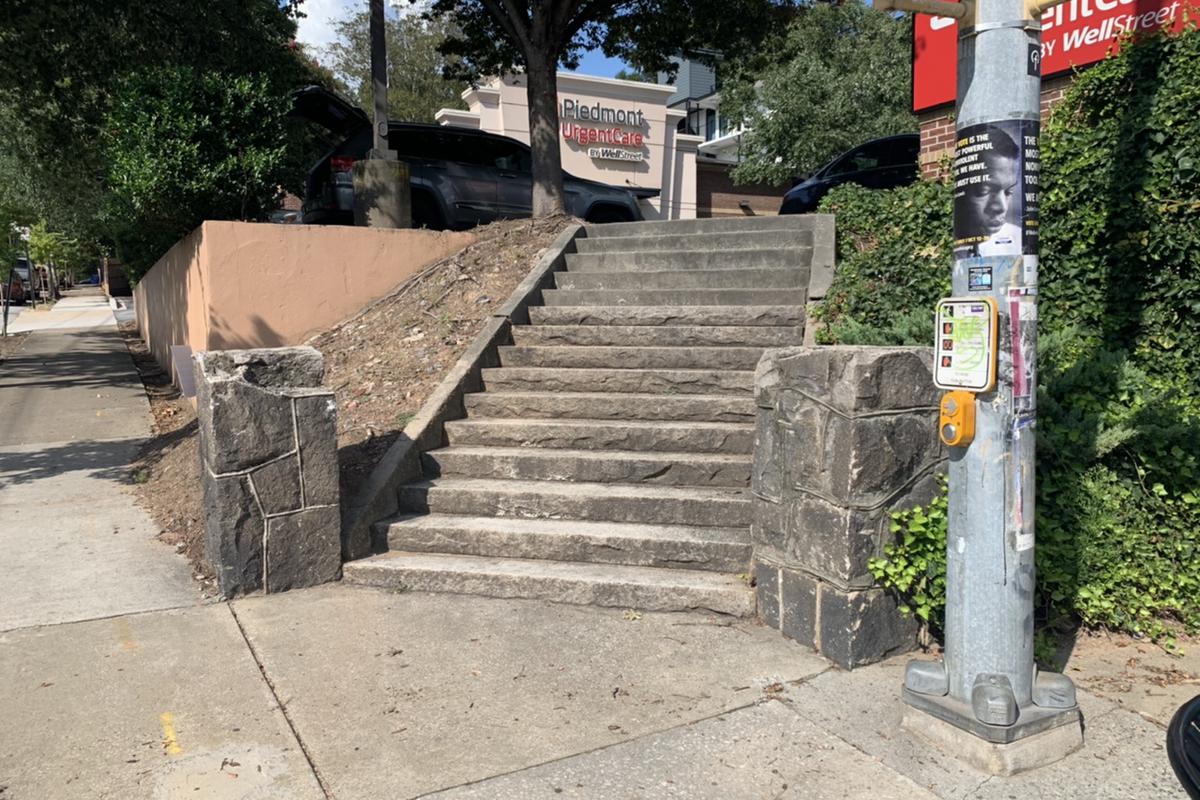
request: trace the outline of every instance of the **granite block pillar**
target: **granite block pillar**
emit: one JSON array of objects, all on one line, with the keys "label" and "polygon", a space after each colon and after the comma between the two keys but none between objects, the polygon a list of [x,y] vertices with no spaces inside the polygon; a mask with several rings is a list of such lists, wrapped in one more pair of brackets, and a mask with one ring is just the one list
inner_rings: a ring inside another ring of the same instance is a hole
[{"label": "granite block pillar", "polygon": [[311,347],[200,352],[193,357],[196,376],[206,553],[213,566],[221,594],[230,597],[255,591],[278,592],[339,579],[341,570],[340,524],[335,405],[333,391],[319,387],[323,377],[323,356]]},{"label": "granite block pillar", "polygon": [[785,635],[814,648],[846,669],[866,664],[915,646],[918,624],[898,611],[895,597],[876,585],[866,564],[890,542],[890,513],[929,502],[934,496],[946,455],[937,436],[938,391],[932,384],[932,351],[923,347],[804,347],[768,350],[758,364],[755,385],[757,424],[753,474],[754,514],[752,530],[756,587],[762,619]]}]

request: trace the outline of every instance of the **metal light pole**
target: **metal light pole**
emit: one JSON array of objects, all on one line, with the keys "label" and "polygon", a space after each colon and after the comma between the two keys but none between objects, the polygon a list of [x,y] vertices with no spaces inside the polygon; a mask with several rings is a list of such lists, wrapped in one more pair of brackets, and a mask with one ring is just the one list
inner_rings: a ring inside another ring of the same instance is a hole
[{"label": "metal light pole", "polygon": [[369,0],[369,28],[374,132],[371,158],[394,159],[396,153],[388,151],[388,123],[389,113],[387,95],[387,57],[386,50],[384,0]]},{"label": "metal light pole", "polygon": [[[929,716],[908,714],[922,733],[937,725],[939,741],[954,739],[954,728],[1000,749],[1026,738],[1055,732],[1055,743],[1040,753],[1026,746],[1023,764],[1034,765],[1061,757],[1082,743],[1074,686],[1066,676],[1036,670],[1033,654],[1035,451],[1040,85],[1040,15],[1055,3],[1036,0],[978,0],[961,4],[928,0],[877,0],[876,5],[957,18],[959,26],[956,124],[953,299],[939,305],[936,363],[938,386],[954,390],[943,400],[942,439],[951,447],[944,662],[910,662],[902,692],[905,703]],[[973,747],[970,736],[953,741],[964,750]]]}]

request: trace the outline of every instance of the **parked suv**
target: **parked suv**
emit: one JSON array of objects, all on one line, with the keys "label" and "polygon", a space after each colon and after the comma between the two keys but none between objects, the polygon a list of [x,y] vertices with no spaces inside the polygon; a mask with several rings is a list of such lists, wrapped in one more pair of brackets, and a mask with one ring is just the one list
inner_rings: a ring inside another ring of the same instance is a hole
[{"label": "parked suv", "polygon": [[[532,210],[531,152],[528,146],[517,140],[468,128],[404,122],[390,122],[388,144],[410,168],[414,226],[435,229],[464,229],[499,219],[530,217]],[[297,92],[292,113],[312,121],[329,130],[337,142],[307,174],[302,221],[307,224],[353,224],[353,164],[365,156],[372,145],[372,125],[365,112],[328,90],[313,85]],[[657,196],[659,190],[624,188],[587,180],[563,173],[567,212],[590,222],[633,221],[643,219],[636,199]]]},{"label": "parked suv", "polygon": [[834,187],[846,183],[855,183],[868,188],[881,189],[892,188],[912,183],[918,177],[919,134],[903,134],[874,140],[858,146],[832,160],[786,193],[779,214],[809,213],[815,210],[820,200]]}]

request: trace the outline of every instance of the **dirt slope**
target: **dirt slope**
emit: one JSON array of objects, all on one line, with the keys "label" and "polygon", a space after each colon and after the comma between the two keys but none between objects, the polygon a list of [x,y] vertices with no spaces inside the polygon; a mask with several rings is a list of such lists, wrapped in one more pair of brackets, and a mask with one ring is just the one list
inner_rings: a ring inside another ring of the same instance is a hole
[{"label": "dirt slope", "polygon": [[[490,316],[509,296],[557,235],[575,219],[557,218],[500,222],[476,229],[479,241],[421,272],[351,318],[308,341],[325,355],[326,384],[335,390],[338,406],[338,440],[342,498],[350,496]],[[131,325],[122,330],[145,384],[155,417],[155,437],[146,443],[131,475],[140,502],[161,526],[163,539],[188,555],[206,586],[211,589],[211,573],[204,560],[196,418],[190,402],[181,398],[155,363]]]}]

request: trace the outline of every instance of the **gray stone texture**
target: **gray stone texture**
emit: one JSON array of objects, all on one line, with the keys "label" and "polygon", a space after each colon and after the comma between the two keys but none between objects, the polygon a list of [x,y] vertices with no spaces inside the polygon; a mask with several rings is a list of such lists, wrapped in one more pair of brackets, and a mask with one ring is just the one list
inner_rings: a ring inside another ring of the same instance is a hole
[{"label": "gray stone texture", "polygon": [[755,383],[756,441],[752,478],[754,511],[752,538],[756,563],[778,570],[776,596],[763,618],[788,636],[812,646],[844,667],[860,666],[910,646],[915,642],[916,624],[898,613],[894,598],[876,587],[867,565],[891,540],[889,525],[892,512],[930,501],[937,489],[936,476],[946,457],[937,435],[938,390],[932,384],[932,354],[928,349],[907,347],[799,347],[767,351],[758,366]]},{"label": "gray stone texture", "polygon": [[230,596],[256,591],[262,588],[262,554],[264,527],[263,516],[246,476],[215,477],[205,469],[202,473],[206,555],[213,566],[221,592]]},{"label": "gray stone texture", "polygon": [[266,586],[268,592],[278,592],[315,585],[339,578],[341,570],[339,521],[340,515],[338,506],[321,506],[267,519],[266,551],[267,555]]},{"label": "gray stone texture", "polygon": [[270,592],[317,584],[340,577],[340,554],[335,406],[332,392],[316,388],[324,376],[321,353],[309,347],[252,350],[196,353],[195,357],[207,555],[213,566],[222,595],[231,596],[262,590]]},{"label": "gray stone texture", "polygon": [[298,455],[294,453],[251,470],[249,475],[264,515],[270,515],[295,512],[302,507],[301,482],[295,479],[300,473]]},{"label": "gray stone texture", "polygon": [[295,398],[295,408],[300,454],[303,458],[303,488],[306,506],[339,505],[339,471],[337,457],[330,458],[327,449],[331,441],[336,449],[336,405],[332,392]]}]

